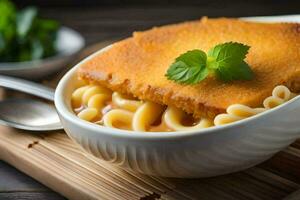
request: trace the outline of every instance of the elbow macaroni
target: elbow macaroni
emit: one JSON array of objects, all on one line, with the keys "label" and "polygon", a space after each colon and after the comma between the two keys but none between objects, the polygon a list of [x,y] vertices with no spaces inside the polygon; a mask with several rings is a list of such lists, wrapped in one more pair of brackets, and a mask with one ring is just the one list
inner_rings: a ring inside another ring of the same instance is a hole
[{"label": "elbow macaroni", "polygon": [[186,113],[181,110],[174,107],[168,107],[165,112],[163,116],[163,120],[164,120],[167,126],[174,130],[179,131],[186,130],[190,130],[201,129],[209,127],[213,125],[211,120],[204,118],[200,119],[199,122],[192,126],[184,126],[182,123],[183,118],[185,117]]},{"label": "elbow macaroni", "polygon": [[287,101],[296,96],[297,95],[293,93],[286,87],[281,85],[274,88],[271,96],[266,98],[263,102],[263,107],[259,108],[252,108],[245,105],[237,104],[233,104],[227,108],[226,113],[217,115],[213,120],[207,118],[203,118],[193,121],[187,125],[184,122],[188,115],[183,111],[177,108],[170,106],[168,107],[148,101],[143,101],[129,98],[117,92],[113,92],[106,88],[96,85],[89,85],[78,88],[72,93],[72,106],[78,117],[84,120],[92,122],[109,127],[143,132],[152,130],[157,131],[173,131],[196,130],[207,128],[211,126],[219,126],[241,120],[252,116],[273,108]]},{"label": "elbow macaroni", "polygon": [[241,120],[247,118],[265,111],[266,110],[271,109],[279,105],[284,103],[292,98],[296,96],[296,94],[292,93],[288,88],[282,85],[278,86],[273,89],[272,96],[266,98],[263,102],[263,107],[261,108],[251,108],[247,106],[239,104],[234,104],[228,107],[226,111],[228,112],[225,114],[220,114],[216,116],[214,120],[214,124],[217,126],[226,124]]},{"label": "elbow macaroni", "polygon": [[132,127],[134,131],[147,131],[147,127],[148,129],[160,116],[163,111],[163,106],[149,101],[146,102],[138,108],[134,114],[132,122]]}]

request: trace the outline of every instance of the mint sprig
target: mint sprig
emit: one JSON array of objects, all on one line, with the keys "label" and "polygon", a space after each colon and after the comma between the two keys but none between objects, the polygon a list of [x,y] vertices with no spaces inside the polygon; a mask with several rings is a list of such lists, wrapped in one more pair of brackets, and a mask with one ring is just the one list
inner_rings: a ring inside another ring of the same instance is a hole
[{"label": "mint sprig", "polygon": [[226,43],[220,44],[209,50],[207,54],[200,50],[192,50],[185,53],[176,58],[174,63],[168,68],[166,75],[167,78],[176,82],[184,84],[194,84],[198,83],[206,78],[210,74],[214,74],[221,80],[227,82],[235,80],[251,80],[254,76],[253,72],[249,66],[244,60],[247,54],[250,47],[241,43],[233,42]]},{"label": "mint sprig", "polygon": [[206,53],[200,50],[193,50],[185,53],[179,56],[171,66],[168,70],[166,75],[169,79],[174,80],[180,83],[193,84],[197,83],[205,78],[208,74],[208,69],[206,68],[206,64],[207,58]]}]

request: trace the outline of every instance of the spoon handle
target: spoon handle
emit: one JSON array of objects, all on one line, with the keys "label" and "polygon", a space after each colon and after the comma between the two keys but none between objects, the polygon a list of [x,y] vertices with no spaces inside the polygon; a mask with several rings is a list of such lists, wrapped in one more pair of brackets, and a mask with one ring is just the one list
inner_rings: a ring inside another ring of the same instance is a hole
[{"label": "spoon handle", "polygon": [[11,89],[19,91],[33,95],[39,97],[52,101],[54,101],[54,89],[29,81],[17,78],[1,75],[0,76],[0,86]]}]

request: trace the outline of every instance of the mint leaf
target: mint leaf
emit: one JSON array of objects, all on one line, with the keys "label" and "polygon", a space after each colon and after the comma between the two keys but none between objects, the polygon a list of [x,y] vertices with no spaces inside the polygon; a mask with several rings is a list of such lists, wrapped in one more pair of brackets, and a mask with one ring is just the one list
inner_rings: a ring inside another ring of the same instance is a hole
[{"label": "mint leaf", "polygon": [[189,66],[204,66],[206,65],[206,61],[207,57],[206,58],[206,53],[200,50],[192,50],[190,51],[185,52],[187,53],[181,54],[178,58],[177,56],[176,61],[181,61],[185,63]]},{"label": "mint leaf", "polygon": [[33,23],[34,21],[37,16],[37,9],[34,7],[29,7],[24,9],[17,14],[17,19],[16,23],[17,27],[17,33],[20,38],[23,38],[27,36],[29,32],[32,28],[33,27]]},{"label": "mint leaf", "polygon": [[195,50],[189,51],[179,56],[167,71],[166,75],[169,80],[173,80],[176,82],[188,84],[194,84],[199,82],[206,78],[208,74],[213,73],[221,80],[227,82],[235,80],[251,80],[254,75],[250,67],[244,60],[247,54],[250,47],[246,45],[240,43],[234,42],[230,42],[226,43],[217,45],[209,51],[207,56],[203,51],[199,50]]},{"label": "mint leaf", "polygon": [[232,64],[232,65],[241,63],[246,57],[247,54],[250,47],[246,45],[240,43],[234,42],[227,42],[229,43],[225,43],[217,45],[208,52],[208,57],[213,57],[218,64],[221,65],[225,65]]},{"label": "mint leaf", "polygon": [[5,41],[3,36],[1,32],[0,33],[0,54],[1,54],[3,50],[4,52],[5,46]]},{"label": "mint leaf", "polygon": [[207,68],[214,69],[216,74],[217,74],[218,78],[224,81],[243,80],[251,80],[253,77],[253,73],[251,69],[248,65],[244,60],[247,54],[250,47],[246,45],[240,43],[232,42],[220,44],[211,49],[208,53],[209,58],[210,62],[207,63]]},{"label": "mint leaf", "polygon": [[235,80],[249,80],[253,79],[254,75],[254,74],[249,65],[244,61],[242,61],[239,65],[235,65],[232,69],[235,73],[236,77],[235,76]]},{"label": "mint leaf", "polygon": [[44,51],[43,47],[41,43],[38,39],[36,39],[32,42],[32,46],[31,59],[34,60],[41,59],[43,55]]},{"label": "mint leaf", "polygon": [[15,8],[12,2],[11,2],[7,0],[0,0],[0,31],[3,39],[5,43],[9,43],[10,41],[13,37],[15,33],[14,28],[15,28],[15,24],[14,24],[16,12]]},{"label": "mint leaf", "polygon": [[206,62],[207,58],[205,52],[204,52],[200,50],[193,50],[185,53],[176,58],[175,62],[173,63],[167,71],[166,75],[165,75],[169,80],[173,80],[180,83],[189,84],[193,84],[197,83],[202,80],[205,79],[208,74],[208,70],[206,67]]}]

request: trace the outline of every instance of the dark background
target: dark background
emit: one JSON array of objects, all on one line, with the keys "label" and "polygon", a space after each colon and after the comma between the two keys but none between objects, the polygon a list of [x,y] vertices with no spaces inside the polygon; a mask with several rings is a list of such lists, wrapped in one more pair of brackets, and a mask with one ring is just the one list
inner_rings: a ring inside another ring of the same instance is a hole
[{"label": "dark background", "polygon": [[38,5],[41,9],[40,14],[44,17],[57,19],[64,25],[68,26],[78,31],[83,34],[89,44],[113,38],[121,38],[128,37],[134,31],[147,29],[156,26],[190,20],[198,19],[202,16],[217,17],[223,16],[230,17],[271,15],[294,14],[300,13],[300,1],[270,0],[253,0],[249,1],[233,0],[180,0],[97,0],[14,0],[18,7],[23,7],[29,5]]},{"label": "dark background", "polygon": [[[219,16],[226,14],[232,16],[243,15],[254,15],[263,14],[261,15],[298,13],[300,9],[300,1],[296,0],[230,0],[15,0],[16,3],[21,6],[33,4],[43,7],[92,7],[96,6],[103,7],[125,7],[129,6],[144,7],[148,7],[159,6],[170,7],[178,6],[178,10],[181,6],[185,6],[202,7],[208,10],[202,14],[210,15]],[[219,11],[214,13],[213,9],[217,9]]]},{"label": "dark background", "polygon": [[[299,10],[300,2],[296,0],[244,0],[246,1],[238,0],[15,0],[15,2],[21,5],[36,4],[34,5],[47,6],[45,7],[52,6],[85,6],[89,7],[90,6],[151,6],[155,5],[164,6],[172,6],[176,5],[183,6],[181,5],[190,6],[194,6],[217,7],[221,7],[225,6],[225,9],[227,9],[231,6],[235,7],[234,4],[243,5],[260,5],[266,9],[266,13],[272,11],[280,13],[295,12]],[[246,10],[250,11],[252,9],[245,7],[240,10]],[[252,11],[255,12],[255,10]]]}]

